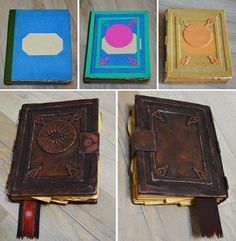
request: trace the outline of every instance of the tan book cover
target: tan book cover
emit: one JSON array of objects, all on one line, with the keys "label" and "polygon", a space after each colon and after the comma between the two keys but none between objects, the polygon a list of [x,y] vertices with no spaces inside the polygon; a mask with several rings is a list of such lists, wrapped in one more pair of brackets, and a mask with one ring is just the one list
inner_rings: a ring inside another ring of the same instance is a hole
[{"label": "tan book cover", "polygon": [[168,9],[166,15],[166,37],[165,41],[166,47],[165,83],[201,83],[205,82],[224,83],[232,78],[232,66],[228,39],[227,35],[226,18],[223,10],[199,9]]}]

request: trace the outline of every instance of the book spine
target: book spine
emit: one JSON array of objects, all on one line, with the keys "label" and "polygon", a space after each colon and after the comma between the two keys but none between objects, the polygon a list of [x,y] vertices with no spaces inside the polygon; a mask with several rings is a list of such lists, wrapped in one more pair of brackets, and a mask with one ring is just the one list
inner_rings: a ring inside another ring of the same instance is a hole
[{"label": "book spine", "polygon": [[[22,113],[22,108],[21,108],[18,115],[18,124],[16,138],[13,145],[12,152],[13,157],[12,158],[12,162],[9,175],[8,174],[8,178],[6,184],[6,189],[7,189],[12,185],[14,181],[13,178],[16,175],[12,173],[15,173],[16,169],[16,163],[15,158],[17,145],[19,134],[20,128],[20,124]],[[9,192],[8,191],[8,195],[9,199],[11,197],[11,193]]]},{"label": "book spine", "polygon": [[144,14],[145,16],[145,52],[146,50],[145,59],[146,67],[146,71],[144,79],[149,79],[151,78],[151,74],[150,59],[150,46],[149,29],[149,16],[147,11],[146,10]]},{"label": "book spine", "polygon": [[8,27],[7,42],[6,54],[5,63],[4,81],[5,84],[10,84],[12,72],[12,64],[13,56],[14,38],[15,24],[16,10],[10,10],[9,15]]},{"label": "book spine", "polygon": [[168,53],[168,12],[167,10],[165,14],[164,25],[165,32],[164,35],[165,33],[164,46],[165,50],[164,51],[164,57],[165,61],[164,66],[164,80],[167,79],[168,73],[168,57],[167,59]]}]

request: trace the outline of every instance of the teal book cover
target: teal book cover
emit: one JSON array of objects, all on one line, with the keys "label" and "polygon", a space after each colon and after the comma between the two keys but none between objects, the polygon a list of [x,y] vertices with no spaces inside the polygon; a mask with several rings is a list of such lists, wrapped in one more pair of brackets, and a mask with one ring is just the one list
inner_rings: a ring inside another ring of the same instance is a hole
[{"label": "teal book cover", "polygon": [[92,11],[90,15],[90,21],[89,28],[87,49],[85,69],[84,80],[86,82],[145,82],[150,79],[149,27],[148,16],[148,11],[113,11],[109,12],[101,11]]},{"label": "teal book cover", "polygon": [[45,84],[54,83],[58,84],[67,83],[72,80],[72,59],[71,46],[70,23],[70,15],[68,10],[10,10],[9,15],[8,30],[4,81],[5,84]]}]

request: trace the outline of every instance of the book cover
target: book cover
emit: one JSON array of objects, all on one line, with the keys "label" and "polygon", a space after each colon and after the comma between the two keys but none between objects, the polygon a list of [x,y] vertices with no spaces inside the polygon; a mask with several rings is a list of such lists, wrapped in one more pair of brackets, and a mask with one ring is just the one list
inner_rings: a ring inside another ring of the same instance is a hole
[{"label": "book cover", "polygon": [[98,195],[98,170],[99,148],[99,124],[98,99],[88,99],[82,100],[37,104],[27,104],[23,105],[19,113],[19,119],[17,135],[13,147],[13,158],[10,172],[7,183],[7,194],[10,200],[20,202],[19,211],[17,237],[20,238],[26,237],[31,239],[39,237],[40,211],[41,203],[48,203],[52,202],[60,204],[66,204],[69,202],[79,203],[96,204]]},{"label": "book cover", "polygon": [[92,99],[90,100],[83,100],[37,104],[29,104],[23,105],[19,115],[18,131],[13,149],[13,158],[11,171],[9,175],[8,188],[8,195],[11,200],[40,199],[44,200],[45,196],[52,200],[71,201],[87,201],[92,199],[96,202],[97,196],[97,181],[98,163],[99,145],[98,122],[98,99]]},{"label": "book cover", "polygon": [[[209,236],[214,235],[214,230],[216,235],[221,236],[222,232],[220,224],[215,225],[213,220],[219,220],[219,216],[217,207],[217,203],[223,202],[228,196],[228,188],[227,179],[224,174],[219,145],[215,131],[212,113],[208,106],[185,102],[142,96],[136,96],[134,106],[129,124],[129,130],[131,137],[131,174],[132,182],[131,186],[132,194],[132,200],[135,204],[156,205],[174,204],[184,206],[196,205],[199,211],[198,212],[202,234],[204,236]],[[207,216],[204,212],[208,209],[212,211],[212,215]]]},{"label": "book cover", "polygon": [[227,32],[226,20],[224,10],[202,9],[168,9],[166,15],[166,37],[165,41],[166,47],[165,83],[200,83],[207,82],[224,83],[232,78],[232,65]]},{"label": "book cover", "polygon": [[68,10],[10,10],[9,15],[8,31],[6,55],[4,81],[5,84],[31,84],[38,83],[42,84],[55,83],[66,83],[72,81],[72,58],[71,47],[70,24],[70,15]]},{"label": "book cover", "polygon": [[104,81],[111,82],[121,82],[125,81],[132,82],[138,81],[145,82],[150,78],[150,68],[149,45],[149,34],[148,11],[115,11],[111,12],[99,11],[92,11],[90,17],[86,62],[85,69],[85,81],[88,82]]}]

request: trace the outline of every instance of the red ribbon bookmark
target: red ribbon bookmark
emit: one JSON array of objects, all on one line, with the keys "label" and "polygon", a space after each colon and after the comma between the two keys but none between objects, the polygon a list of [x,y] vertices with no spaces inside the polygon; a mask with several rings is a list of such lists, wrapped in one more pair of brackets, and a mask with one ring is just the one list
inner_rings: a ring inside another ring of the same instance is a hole
[{"label": "red ribbon bookmark", "polygon": [[39,229],[40,209],[40,205],[41,205],[39,201],[21,201],[20,204],[19,210],[18,225],[17,238],[21,238],[26,237],[31,239],[36,238],[38,239],[39,235]]}]

